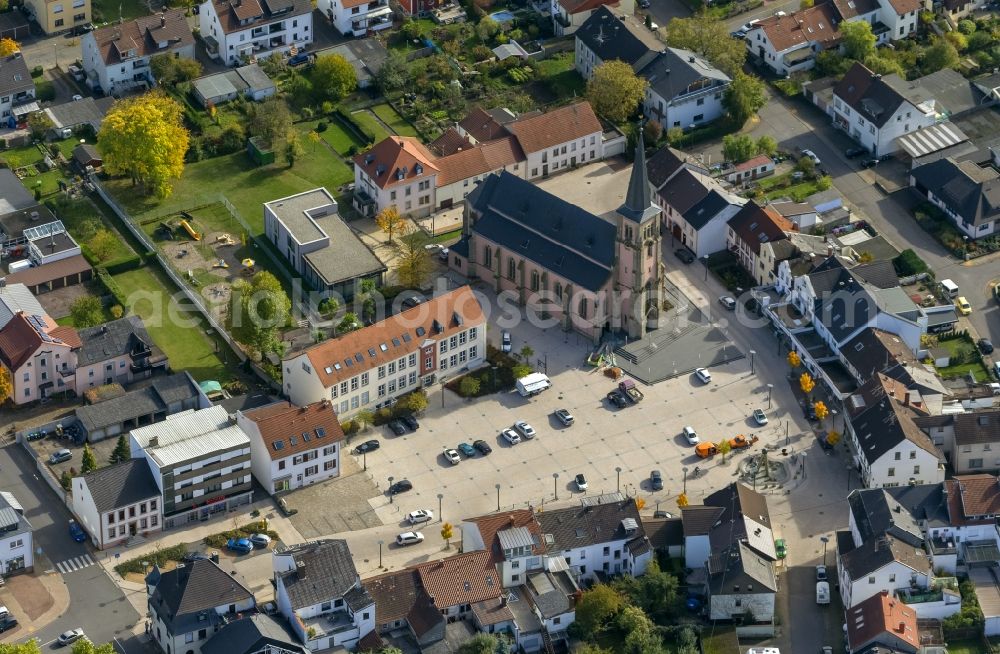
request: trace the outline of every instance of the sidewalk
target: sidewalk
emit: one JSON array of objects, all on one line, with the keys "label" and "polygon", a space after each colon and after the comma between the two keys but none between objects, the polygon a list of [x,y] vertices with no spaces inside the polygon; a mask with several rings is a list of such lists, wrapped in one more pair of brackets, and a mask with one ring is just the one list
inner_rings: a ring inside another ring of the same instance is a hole
[{"label": "sidewalk", "polygon": [[34,573],[11,576],[6,579],[4,587],[0,591],[0,603],[4,604],[19,620],[19,627],[1,635],[0,643],[23,641],[52,622],[65,612],[70,603],[69,593],[60,575],[54,571],[39,572],[52,569],[52,563],[43,555],[35,555]]}]

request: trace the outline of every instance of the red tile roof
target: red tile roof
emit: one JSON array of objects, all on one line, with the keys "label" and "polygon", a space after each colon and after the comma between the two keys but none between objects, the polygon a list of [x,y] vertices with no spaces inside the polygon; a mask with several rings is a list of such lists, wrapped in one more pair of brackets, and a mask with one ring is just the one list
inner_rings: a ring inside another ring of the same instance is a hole
[{"label": "red tile roof", "polygon": [[836,27],[834,8],[827,4],[821,4],[810,8],[793,12],[785,16],[773,16],[761,20],[754,28],[761,28],[775,50],[781,52],[800,45],[816,42],[828,47],[840,39],[840,34]]},{"label": "red tile roof", "polygon": [[[411,137],[392,136],[381,141],[366,152],[355,155],[354,163],[368,174],[374,183],[384,189],[400,184],[408,184],[419,179],[428,179],[438,172],[434,156],[418,139]],[[422,169],[419,173],[418,166]]]},{"label": "red tile roof", "polygon": [[1000,516],[1000,479],[996,476],[985,474],[958,475],[944,482],[948,493],[948,509],[950,521],[955,526],[992,523],[992,516]]},{"label": "red tile roof", "polygon": [[424,589],[433,598],[434,604],[439,610],[479,602],[498,597],[502,593],[501,581],[488,551],[474,551],[423,564],[417,565],[417,570]]},{"label": "red tile roof", "polygon": [[604,130],[589,102],[582,101],[535,116],[515,121],[507,125],[507,130],[516,136],[524,152],[528,154],[541,151],[554,146],[572,141],[594,133],[600,133]]},{"label": "red tile roof", "polygon": [[[288,357],[292,359],[303,355],[307,356],[321,382],[327,387],[410,353],[418,351],[426,340],[438,341],[485,322],[483,310],[469,286],[463,286],[372,325],[317,345]],[[435,323],[443,330],[436,332]],[[457,315],[462,321],[456,322]]]},{"label": "red tile roof", "polygon": [[60,339],[70,347],[74,349],[82,347],[82,342],[78,333],[73,327],[67,326],[57,326],[49,332],[50,336]]},{"label": "red tile roof", "polygon": [[918,635],[916,612],[903,602],[889,595],[886,590],[863,601],[847,611],[848,640],[852,650],[857,651],[863,646],[872,642],[884,634],[888,634],[905,642],[916,650],[920,647]]},{"label": "red tile roof", "polygon": [[567,13],[571,15],[580,13],[586,11],[591,11],[602,6],[607,6],[610,8],[618,8],[620,4],[617,0],[559,0],[559,4],[565,9]]},{"label": "red tile roof", "polygon": [[[308,0],[291,0],[291,10],[275,15],[266,6],[266,0],[262,4],[257,0],[213,0],[212,7],[218,17],[223,31],[228,34],[234,32],[249,30],[254,27],[311,13],[313,4]],[[245,24],[240,23],[246,18]]]},{"label": "red tile roof", "polygon": [[498,121],[489,113],[477,105],[469,113],[466,117],[459,121],[458,125],[476,141],[484,142],[509,136],[509,132],[504,128],[503,124]]},{"label": "red tile roof", "polygon": [[[273,460],[283,459],[305,451],[316,449],[344,439],[344,433],[331,404],[327,401],[317,402],[304,407],[298,407],[284,400],[255,410],[247,411],[244,415],[256,424],[266,448]],[[319,430],[323,430],[324,436],[318,436]],[[282,443],[277,450],[275,444]],[[308,435],[307,441],[303,435]]]},{"label": "red tile roof", "polygon": [[767,155],[759,155],[750,159],[735,166],[732,172],[741,172],[770,164],[773,164],[773,160]]},{"label": "red tile roof", "polygon": [[921,10],[923,6],[920,0],[889,0],[890,4],[898,15],[902,16],[908,13]]},{"label": "red tile roof", "polygon": [[437,180],[438,187],[505,168],[526,160],[524,154],[514,137],[508,137],[480,144],[437,159],[434,163],[440,171]]},{"label": "red tile roof", "polygon": [[113,24],[96,30],[92,33],[105,64],[110,65],[121,63],[130,49],[139,57],[150,56],[193,45],[194,37],[186,18],[184,9],[169,9],[159,14],[140,18],[120,24]]},{"label": "red tile roof", "polygon": [[454,153],[458,151],[474,147],[471,141],[466,137],[461,135],[454,127],[447,129],[436,139],[429,144],[429,147],[440,156],[446,156]]},{"label": "red tile roof", "polygon": [[541,540],[541,527],[535,518],[533,512],[528,509],[519,509],[492,515],[480,516],[469,520],[477,525],[486,550],[491,553],[493,563],[498,563],[504,560],[503,552],[499,548],[497,541],[497,535],[501,530],[524,527],[528,529],[530,533],[538,537],[538,544],[533,547],[533,553],[542,554],[545,550]]},{"label": "red tile roof", "polygon": [[751,200],[729,221],[728,225],[736,234],[739,240],[746,243],[755,254],[759,254],[762,243],[778,241],[786,238],[785,232],[794,230],[794,223],[783,216],[769,205],[761,207]]},{"label": "red tile roof", "polygon": [[[33,356],[36,351],[46,343],[46,339],[55,339],[54,343],[71,349],[80,347],[80,340],[75,330],[68,327],[59,327],[49,316],[28,316],[23,312],[18,312],[0,331],[0,360],[12,374]],[[38,318],[43,326],[41,331],[35,328],[31,321]]]}]

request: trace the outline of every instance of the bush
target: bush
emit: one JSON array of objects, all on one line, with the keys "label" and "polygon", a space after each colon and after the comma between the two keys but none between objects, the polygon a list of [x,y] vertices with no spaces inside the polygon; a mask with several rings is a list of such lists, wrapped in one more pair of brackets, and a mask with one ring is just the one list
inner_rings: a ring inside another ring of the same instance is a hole
[{"label": "bush", "polygon": [[144,258],[140,255],[134,255],[117,262],[104,268],[108,275],[115,275],[132,270],[140,268],[145,264]]},{"label": "bush", "polygon": [[38,78],[42,76],[44,72],[42,66],[39,65],[32,68],[30,73],[32,78]]},{"label": "bush", "polygon": [[225,548],[227,541],[231,538],[249,537],[256,533],[265,533],[273,540],[277,540],[279,537],[276,531],[263,529],[265,521],[261,520],[244,525],[235,529],[208,536],[203,539],[204,544],[210,547],[220,549]]},{"label": "bush", "polygon": [[929,272],[929,268],[925,262],[911,249],[906,249],[897,256],[892,262],[897,274],[902,277],[906,277],[926,272]]},{"label": "bush", "polygon": [[373,425],[378,426],[383,425],[389,422],[392,418],[392,411],[387,407],[383,407],[375,411]]},{"label": "bush", "polygon": [[124,562],[114,567],[116,573],[123,577],[130,573],[142,574],[148,570],[143,565],[143,561],[151,565],[162,566],[171,561],[182,561],[187,553],[185,544],[178,544],[173,546],[154,550],[137,558]]},{"label": "bush", "polygon": [[342,421],[341,426],[345,434],[349,436],[354,434],[359,431],[359,426],[357,422],[353,420],[347,420],[343,422]]},{"label": "bush", "polygon": [[328,124],[324,121],[320,121],[317,125],[315,131],[319,133],[325,132],[328,128]]}]

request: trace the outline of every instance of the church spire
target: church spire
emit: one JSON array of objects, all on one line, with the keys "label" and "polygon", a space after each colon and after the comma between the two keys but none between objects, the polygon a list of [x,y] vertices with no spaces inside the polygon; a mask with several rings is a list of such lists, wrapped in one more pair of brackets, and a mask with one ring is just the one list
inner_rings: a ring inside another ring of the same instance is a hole
[{"label": "church spire", "polygon": [[618,210],[618,213],[635,222],[642,222],[654,215],[659,213],[660,209],[652,201],[646,164],[643,134],[643,124],[641,120],[637,125],[637,136],[634,162],[624,203]]}]

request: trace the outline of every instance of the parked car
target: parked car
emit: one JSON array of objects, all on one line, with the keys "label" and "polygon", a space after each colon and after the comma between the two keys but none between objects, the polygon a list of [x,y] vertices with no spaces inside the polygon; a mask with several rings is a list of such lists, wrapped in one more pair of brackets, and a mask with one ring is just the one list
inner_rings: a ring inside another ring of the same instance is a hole
[{"label": "parked car", "polygon": [[828,577],[827,576],[827,570],[825,565],[817,565],[815,568],[815,575],[817,581],[826,581]]},{"label": "parked car", "polygon": [[354,449],[357,454],[364,454],[362,453],[372,452],[380,448],[380,441],[372,439],[360,444]]},{"label": "parked car", "polygon": [[406,479],[402,479],[392,484],[389,488],[389,494],[392,495],[398,494],[412,490],[413,487],[412,482]]},{"label": "parked car", "polygon": [[448,461],[453,465],[457,465],[461,462],[461,458],[458,451],[454,449],[446,449],[443,453],[444,458]]},{"label": "parked car", "polygon": [[389,421],[388,426],[393,433],[398,436],[406,434],[406,428],[403,422],[399,419],[396,419]]},{"label": "parked car", "polygon": [[817,155],[812,151],[808,149],[802,149],[802,157],[807,157],[812,160],[816,167],[821,164],[821,161]]},{"label": "parked car", "polygon": [[745,32],[749,32],[756,24],[760,22],[761,19],[754,19],[742,25],[740,29]]},{"label": "parked car", "polygon": [[654,511],[654,518],[659,518],[668,519],[673,517],[673,514],[666,511],[661,510],[657,511]]},{"label": "parked car", "polygon": [[782,559],[786,558],[787,554],[786,543],[784,539],[775,539],[775,545],[776,555],[778,559]]},{"label": "parked car", "polygon": [[992,343],[989,339],[985,338],[981,338],[977,343],[978,348],[982,354],[990,354],[994,352],[994,347]]},{"label": "parked car", "polygon": [[813,403],[807,403],[804,409],[804,414],[807,420],[814,422],[818,420]]},{"label": "parked car", "polygon": [[289,66],[297,66],[302,65],[308,63],[311,59],[311,54],[303,51],[289,58],[288,63]]},{"label": "parked car", "polygon": [[860,147],[852,147],[846,149],[844,153],[846,158],[852,159],[860,156],[868,152],[868,150],[864,148]]},{"label": "parked car", "polygon": [[574,417],[565,409],[558,409],[553,413],[559,422],[565,426],[571,426],[574,422]]},{"label": "parked car", "polygon": [[61,463],[72,459],[72,452],[69,450],[64,448],[57,451],[52,454],[49,458],[48,462],[53,465]]},{"label": "parked car", "polygon": [[406,414],[400,417],[400,419],[411,431],[417,431],[420,427],[419,423],[416,418],[413,414]]},{"label": "parked car", "polygon": [[879,159],[875,158],[867,158],[860,163],[861,167],[867,169],[875,166],[879,163]]},{"label": "parked car", "polygon": [[511,335],[509,331],[503,331],[501,338],[501,350],[507,353],[511,352],[512,346]]},{"label": "parked car", "polygon": [[409,293],[401,300],[401,310],[405,310],[413,308],[421,304],[427,300],[423,295],[413,292],[415,293]]},{"label": "parked car", "polygon": [[710,373],[707,369],[703,368],[697,368],[695,371],[695,375],[702,383],[707,384],[711,383],[712,378]]},{"label": "parked car", "polygon": [[960,314],[966,316],[972,314],[972,309],[971,305],[968,301],[965,296],[959,296],[956,301],[955,304]]},{"label": "parked car", "polygon": [[398,535],[396,541],[398,546],[407,546],[423,542],[424,538],[423,534],[420,532],[405,532]]},{"label": "parked car", "polygon": [[501,433],[502,437],[511,445],[515,445],[521,442],[521,437],[513,429],[504,429]]},{"label": "parked car", "polygon": [[830,603],[830,586],[828,581],[820,581],[816,583],[816,603],[822,605],[826,605]]},{"label": "parked car", "polygon": [[689,250],[685,248],[680,248],[675,250],[675,254],[683,263],[688,264],[692,263],[695,259],[695,255]]},{"label": "parked car", "polygon": [[520,434],[525,439],[530,440],[534,438],[536,434],[536,432],[530,424],[524,421],[516,421],[513,426]]},{"label": "parked car", "polygon": [[433,511],[426,509],[418,509],[407,514],[407,521],[411,524],[418,524],[432,521],[434,517]]},{"label": "parked car", "polygon": [[582,473],[578,473],[580,474],[575,475],[574,481],[578,491],[586,491],[588,487],[587,481],[585,477]]},{"label": "parked car", "polygon": [[41,431],[37,431],[35,432],[31,432],[26,436],[26,440],[30,442],[30,441],[34,441],[43,439],[47,437],[47,432]]},{"label": "parked car", "polygon": [[253,533],[249,538],[250,542],[257,548],[266,549],[271,542],[271,537],[264,533]]},{"label": "parked car", "polygon": [[479,439],[473,442],[473,447],[485,456],[490,454],[492,450],[491,446],[484,440]]},{"label": "parked car", "polygon": [[768,424],[768,419],[763,409],[757,408],[753,410],[753,417],[755,421],[758,426],[763,426]]},{"label": "parked car", "polygon": [[684,426],[682,430],[683,435],[689,445],[697,445],[701,442],[696,432],[693,427],[689,426]]},{"label": "parked car", "polygon": [[13,616],[8,614],[0,618],[0,634],[14,628],[18,625],[18,620]]},{"label": "parked car", "polygon": [[86,636],[82,628],[76,628],[63,632],[57,639],[57,644],[60,646],[66,646]]},{"label": "parked car", "polygon": [[471,445],[465,442],[458,444],[457,448],[462,455],[468,458],[474,457],[476,453],[476,449]]},{"label": "parked car", "polygon": [[721,305],[728,310],[733,311],[735,310],[737,304],[735,299],[730,296],[721,296],[718,300]]},{"label": "parked car", "polygon": [[650,0],[639,0],[638,4],[639,4],[640,8],[644,9],[648,9],[651,5]]},{"label": "parked car", "polygon": [[228,539],[226,547],[230,550],[242,554],[250,553],[254,548],[252,542],[247,538],[239,538],[236,537]]},{"label": "parked car", "polygon": [[84,543],[87,539],[87,534],[80,525],[76,521],[71,519],[69,522],[68,530],[71,537],[76,543]]},{"label": "parked car", "polygon": [[650,474],[650,481],[651,489],[654,491],[662,490],[663,486],[662,473],[658,470],[652,470]]},{"label": "parked car", "polygon": [[621,409],[627,407],[628,403],[622,393],[617,390],[613,390],[608,393],[606,397],[609,402],[617,408]]}]

